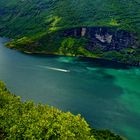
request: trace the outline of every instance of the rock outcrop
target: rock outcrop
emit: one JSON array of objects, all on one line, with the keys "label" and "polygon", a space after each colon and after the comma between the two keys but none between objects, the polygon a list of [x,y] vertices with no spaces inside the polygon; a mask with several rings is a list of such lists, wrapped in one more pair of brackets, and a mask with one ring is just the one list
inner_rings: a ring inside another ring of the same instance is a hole
[{"label": "rock outcrop", "polygon": [[94,51],[95,48],[98,48],[104,51],[110,51],[114,50],[118,51],[122,49],[131,47],[132,48],[137,48],[139,47],[138,38],[133,34],[127,31],[122,30],[118,30],[114,28],[108,27],[80,27],[78,28],[74,28],[63,31],[63,35],[66,37],[75,37],[77,38],[84,37],[88,39],[88,46],[87,44],[86,49],[91,50],[89,51]]}]

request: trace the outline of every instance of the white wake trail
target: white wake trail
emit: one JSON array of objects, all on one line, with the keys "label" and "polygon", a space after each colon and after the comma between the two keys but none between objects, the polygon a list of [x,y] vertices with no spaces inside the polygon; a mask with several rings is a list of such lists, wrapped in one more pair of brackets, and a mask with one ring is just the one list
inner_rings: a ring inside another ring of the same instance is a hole
[{"label": "white wake trail", "polygon": [[40,66],[38,67],[45,68],[51,70],[63,72],[67,72],[66,73],[70,72],[70,70],[62,69],[53,67],[47,66]]}]

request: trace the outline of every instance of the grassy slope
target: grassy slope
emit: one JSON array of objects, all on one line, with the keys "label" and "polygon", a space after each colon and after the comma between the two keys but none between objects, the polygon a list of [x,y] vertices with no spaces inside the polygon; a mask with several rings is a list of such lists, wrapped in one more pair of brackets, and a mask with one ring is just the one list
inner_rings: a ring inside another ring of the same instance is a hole
[{"label": "grassy slope", "polygon": [[[63,29],[82,26],[115,26],[119,29],[124,29],[136,33],[140,39],[140,4],[139,0],[85,0],[26,0],[0,0],[0,34],[14,38],[21,38],[25,36],[29,38],[23,38],[22,43],[18,43],[22,40],[16,41],[10,44],[10,47],[16,48],[20,50],[28,51],[60,54],[59,48],[61,45],[64,39],[60,39],[58,31],[59,29]],[[121,61],[127,63],[128,55],[126,56],[124,55],[127,50],[121,54],[117,54],[113,52],[109,52],[108,54],[103,54],[102,56],[97,54],[92,54],[83,49],[81,54],[81,47],[79,55],[92,56],[107,58],[111,58],[115,56],[118,61],[125,59],[125,61]],[[134,54],[132,58],[133,58],[134,62],[138,63],[140,57],[138,50],[133,50],[138,52]]]}]

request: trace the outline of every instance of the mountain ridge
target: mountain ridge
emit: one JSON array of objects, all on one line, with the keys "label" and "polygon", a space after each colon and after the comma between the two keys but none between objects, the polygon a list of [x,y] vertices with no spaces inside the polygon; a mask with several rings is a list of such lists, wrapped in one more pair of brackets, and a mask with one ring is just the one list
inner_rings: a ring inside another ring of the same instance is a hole
[{"label": "mountain ridge", "polygon": [[[67,30],[72,28],[89,27],[107,27],[105,28],[115,27],[116,30],[113,32],[118,32],[118,30],[125,30],[133,34],[137,37],[140,43],[140,2],[137,0],[134,1],[130,0],[118,0],[120,1],[113,0],[109,1],[105,0],[94,0],[96,1],[89,0],[85,1],[85,0],[41,0],[5,0],[0,3],[0,35],[10,37],[16,39],[7,45],[11,48],[15,48],[22,51],[23,50],[30,53],[38,51],[48,53],[52,52],[52,54],[61,54],[59,51],[55,52],[58,44],[61,50],[64,39],[59,37],[61,30]],[[127,63],[135,65],[139,65],[140,56],[139,51],[140,45],[138,45],[137,50],[130,46],[122,53],[119,51],[111,52],[109,50],[107,54],[103,51],[99,53],[105,55],[100,57],[106,59],[111,59],[115,60],[119,62]],[[98,57],[99,56],[95,51],[95,54],[89,50],[85,49],[85,39],[81,38],[81,39],[73,37],[70,36],[64,41],[72,45],[70,49],[74,49],[73,45],[82,48],[82,55],[90,57],[94,56]],[[76,54],[70,54],[69,52],[65,55],[78,55]],[[69,46],[65,46],[65,49],[70,48]],[[128,57],[131,52],[131,61],[129,57]],[[25,45],[26,50],[21,46]],[[46,46],[51,46],[52,50]]]}]

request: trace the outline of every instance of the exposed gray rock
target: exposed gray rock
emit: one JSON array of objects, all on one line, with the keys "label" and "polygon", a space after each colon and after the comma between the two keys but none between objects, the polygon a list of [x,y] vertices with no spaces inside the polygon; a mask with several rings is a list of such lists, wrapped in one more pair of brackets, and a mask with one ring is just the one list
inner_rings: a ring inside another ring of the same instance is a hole
[{"label": "exposed gray rock", "polygon": [[85,48],[91,51],[92,51],[96,48],[98,48],[104,51],[109,51],[114,50],[118,51],[124,48],[132,47],[133,48],[138,48],[139,46],[138,37],[137,39],[136,35],[124,30],[117,30],[116,28],[106,27],[80,27],[78,28],[74,28],[66,30],[63,33],[63,35],[68,37],[69,36],[80,38],[78,37],[84,37],[88,39],[88,44]]}]

